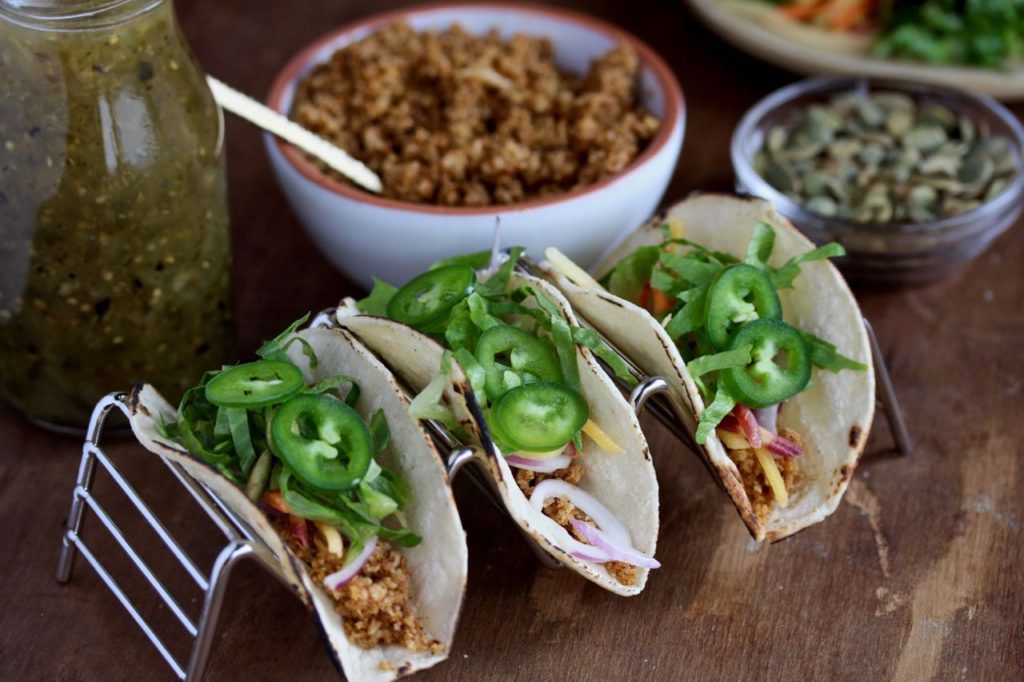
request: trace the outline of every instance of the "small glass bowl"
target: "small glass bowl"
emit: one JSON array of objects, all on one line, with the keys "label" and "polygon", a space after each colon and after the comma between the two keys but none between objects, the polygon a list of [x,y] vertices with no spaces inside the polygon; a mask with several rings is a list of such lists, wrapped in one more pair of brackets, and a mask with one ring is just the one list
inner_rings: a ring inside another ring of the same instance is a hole
[{"label": "small glass bowl", "polygon": [[[1016,223],[1024,205],[1024,128],[1012,113],[992,98],[946,88],[895,81],[824,77],[808,79],[780,89],[761,100],[746,113],[733,134],[731,145],[731,156],[738,191],[765,199],[817,244],[836,240],[845,246],[848,256],[837,263],[851,279],[886,285],[902,285],[924,283],[943,277],[982,252],[999,235]],[[855,90],[869,91],[882,90],[904,92],[917,100],[942,104],[958,114],[988,123],[992,135],[1006,137],[1011,143],[1017,172],[1003,191],[978,207],[958,215],[927,222],[907,223],[859,223],[812,213],[773,187],[754,170],[753,161],[771,128],[788,122],[795,111],[839,93]]]}]

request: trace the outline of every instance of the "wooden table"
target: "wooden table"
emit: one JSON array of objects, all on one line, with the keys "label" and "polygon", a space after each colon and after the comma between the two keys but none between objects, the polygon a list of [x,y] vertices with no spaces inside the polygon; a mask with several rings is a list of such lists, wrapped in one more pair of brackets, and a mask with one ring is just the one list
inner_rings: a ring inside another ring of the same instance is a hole
[{"label": "wooden table", "polygon": [[[653,422],[647,423],[660,478],[662,521],[657,554],[664,565],[638,598],[619,599],[568,573],[541,569],[509,523],[464,481],[456,486],[471,552],[469,589],[451,658],[421,678],[442,679],[1001,679],[1024,679],[1024,464],[1021,459],[1024,364],[1024,232],[1019,225],[969,267],[942,283],[903,292],[859,292],[864,311],[874,324],[918,446],[912,458],[868,458],[858,470],[842,507],[827,521],[775,546],[757,546],[700,465]],[[0,412],[0,680],[172,679],[161,659],[91,570],[81,560],[71,583],[60,587],[53,578],[61,530],[76,472],[80,443],[32,428],[7,408]],[[274,184],[257,131],[232,119],[227,130],[239,326],[245,354],[305,311],[329,305],[355,289],[316,252]],[[754,100],[795,77],[754,61],[708,34],[676,0],[603,1],[577,4],[628,29],[653,45],[675,69],[687,95],[689,135],[667,199],[698,189],[728,189],[732,183],[727,147],[733,126]],[[200,60],[210,72],[250,93],[261,95],[287,57],[328,29],[395,2],[178,0],[179,16]],[[246,565],[231,579],[208,679],[330,679],[335,674],[307,614],[290,594],[256,567]],[[110,450],[140,491],[205,568],[219,547],[216,533],[161,465],[137,446],[123,441]],[[191,612],[199,606],[188,580],[103,476],[98,495]],[[180,654],[188,642],[172,617],[131,573],[98,524],[88,522],[86,534]],[[869,450],[891,445],[882,419]]]}]

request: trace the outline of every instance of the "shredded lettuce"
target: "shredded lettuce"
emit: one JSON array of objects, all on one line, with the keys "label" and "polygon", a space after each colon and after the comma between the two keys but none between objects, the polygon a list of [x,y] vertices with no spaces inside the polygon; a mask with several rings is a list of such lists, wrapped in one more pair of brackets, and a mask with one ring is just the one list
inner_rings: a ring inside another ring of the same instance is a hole
[{"label": "shredded lettuce", "polygon": [[475,270],[480,270],[485,268],[489,265],[492,253],[490,249],[487,250],[454,256],[437,261],[428,268],[429,271],[456,264],[467,265]]},{"label": "shredded lettuce", "polygon": [[635,302],[639,300],[643,290],[650,279],[653,270],[659,259],[662,249],[658,246],[642,246],[619,262],[612,271],[607,283],[608,290],[613,294],[627,300]]},{"label": "shredded lettuce", "polygon": [[804,335],[811,352],[811,361],[815,366],[829,371],[836,372],[846,369],[857,371],[865,371],[869,368],[865,365],[839,353],[837,347],[833,344],[805,331]]},{"label": "shredded lettuce", "polygon": [[708,284],[724,269],[724,265],[703,260],[694,254],[680,255],[667,252],[663,252],[659,261],[660,266],[676,275],[692,286],[699,286]]},{"label": "shredded lettuce", "polygon": [[705,408],[700,417],[696,434],[696,439],[699,444],[705,444],[708,438],[724,417],[730,413],[738,401],[719,383],[713,402]]},{"label": "shredded lettuce", "polygon": [[[320,394],[330,393],[342,400],[351,407],[355,407],[361,395],[361,389],[357,381],[353,378],[347,375],[339,374],[324,380],[309,388],[309,392]],[[338,389],[348,383],[350,389],[343,395]]]},{"label": "shredded lettuce", "polygon": [[[371,537],[378,536],[406,547],[415,546],[422,538],[408,529],[393,529],[380,525],[377,519],[383,517],[373,514],[390,509],[389,514],[400,508],[394,499],[374,487],[371,493],[375,495],[373,504],[353,499],[346,493],[328,493],[312,490],[293,475],[286,466],[282,466],[277,481],[278,486],[283,498],[293,513],[305,519],[327,523],[338,529],[350,542],[352,547],[362,547]],[[383,473],[374,482],[384,479]],[[350,549],[349,555],[357,554]]]},{"label": "shredded lettuce", "polygon": [[252,441],[249,428],[249,422],[246,410],[234,408],[220,408],[220,413],[225,413],[229,427],[231,439],[238,458],[242,475],[248,479],[256,459],[256,453]]},{"label": "shredded lettuce", "polygon": [[630,370],[624,359],[604,342],[597,333],[592,330],[573,326],[572,331],[573,340],[578,344],[591,350],[597,358],[603,361],[613,372],[616,376],[624,381],[631,387],[635,387],[639,383]]},{"label": "shredded lettuce", "polygon": [[576,348],[572,331],[560,308],[544,294],[529,287],[529,292],[537,302],[542,310],[549,316],[550,325],[549,332],[558,357],[563,376],[564,384],[573,390],[579,392],[581,387],[578,369]]},{"label": "shredded lettuce", "polygon": [[374,278],[374,284],[369,294],[365,298],[358,300],[356,304],[358,309],[365,314],[380,317],[386,317],[388,305],[395,294],[398,290],[398,288],[378,278]]},{"label": "shredded lettuce", "polygon": [[768,265],[768,261],[774,249],[775,237],[774,229],[767,223],[759,220],[755,227],[748,245],[748,249],[746,263],[765,269]]},{"label": "shredded lettuce", "polygon": [[800,273],[800,265],[811,261],[828,259],[845,255],[845,249],[838,243],[832,242],[790,259],[781,267],[777,269],[770,269],[771,279],[776,288],[780,289],[792,287],[793,282]]},{"label": "shredded lettuce", "polygon": [[285,342],[288,337],[292,336],[300,326],[304,325],[311,318],[308,312],[295,321],[285,330],[272,340],[266,342],[256,351],[256,355],[265,360],[287,362],[291,362],[286,352],[290,345],[297,342],[302,345],[303,352],[308,359],[311,368],[317,368],[318,360],[310,344],[304,338],[295,337]]},{"label": "shredded lettuce", "polygon": [[473,354],[468,348],[457,348],[453,353],[456,361],[463,370],[466,375],[472,389],[474,393],[481,402],[488,402],[488,397],[486,387],[486,372],[484,368]]},{"label": "shredded lettuce", "polygon": [[451,409],[443,403],[444,391],[450,380],[452,355],[450,351],[444,351],[439,371],[428,384],[412,401],[409,408],[410,415],[417,419],[438,421],[450,430],[458,429],[458,421]]},{"label": "shredded lettuce", "polygon": [[674,313],[671,319],[666,326],[666,331],[672,340],[678,342],[682,337],[703,327],[707,301],[708,285],[689,290],[695,292],[688,296],[689,300],[685,303],[681,309]]},{"label": "shredded lettuce", "polygon": [[[375,454],[378,454],[387,448],[390,443],[391,437],[390,429],[385,415],[382,409],[378,409],[370,418],[368,425],[373,441]],[[371,468],[379,471],[380,468],[375,461],[371,460]]]},{"label": "shredded lettuce", "polygon": [[687,371],[694,377],[700,377],[710,372],[744,366],[751,362],[751,346],[745,344],[742,348],[706,355],[699,356],[687,364]]},{"label": "shredded lettuce", "polygon": [[[495,274],[488,278],[485,282],[478,284],[477,290],[481,295],[492,297],[499,296],[506,292],[513,271],[519,259],[526,250],[522,247],[513,247],[509,252],[508,258],[504,262]],[[484,267],[488,264],[485,262]]]},{"label": "shredded lettuce", "polygon": [[468,309],[470,318],[474,325],[481,331],[485,331],[492,327],[504,324],[501,320],[491,314],[488,309],[488,301],[475,292],[465,298]]}]

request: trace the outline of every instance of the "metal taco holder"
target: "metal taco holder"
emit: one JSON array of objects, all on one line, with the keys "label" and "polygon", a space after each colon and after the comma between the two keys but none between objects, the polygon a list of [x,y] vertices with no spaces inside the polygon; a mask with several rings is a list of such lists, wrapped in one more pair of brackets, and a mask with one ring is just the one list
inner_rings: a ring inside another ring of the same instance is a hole
[{"label": "metal taco holder", "polygon": [[[233,567],[243,559],[253,559],[291,590],[276,557],[258,535],[211,490],[188,474],[180,465],[160,455],[156,455],[223,535],[225,542],[208,573],[204,573],[141,497],[101,445],[108,418],[115,409],[129,417],[128,394],[116,391],[102,398],[94,408],[83,445],[76,482],[62,540],[56,575],[57,581],[63,585],[71,580],[76,555],[84,557],[154,646],[177,678],[193,682],[202,679],[213,644],[215,631],[228,581]],[[140,555],[93,493],[97,464],[105,471],[171,553],[179,566],[191,577],[202,597],[198,619],[192,618],[172,595],[152,568]],[[83,525],[87,509],[99,520],[193,641],[186,661],[175,656],[160,635],[89,546],[83,534]],[[441,423],[426,421],[428,432],[446,458],[444,464],[450,481],[463,472],[485,497],[503,514],[507,514],[491,480],[466,464],[482,465],[480,448],[463,446]],[[524,539],[542,564],[550,569],[561,565],[524,532]],[[322,312],[311,326],[330,326]]]},{"label": "metal taco holder", "polygon": [[[67,583],[71,579],[76,555],[82,555],[148,638],[178,679],[194,682],[202,678],[209,657],[225,591],[233,567],[243,559],[253,559],[290,589],[274,554],[258,535],[208,488],[190,476],[179,464],[157,455],[226,539],[208,574],[201,571],[189,555],[147,505],[100,445],[108,416],[115,408],[128,417],[127,393],[115,392],[103,397],[95,406],[85,438],[56,573],[58,583]],[[203,596],[198,620],[189,616],[131,544],[92,492],[98,464],[103,468],[190,577]],[[82,533],[86,509],[91,510],[193,640],[187,660],[177,659],[154,628],[88,545]],[[637,383],[634,387],[603,366],[620,389],[629,396],[629,403],[638,416],[646,408],[688,449],[700,455],[703,451],[697,446],[677,403],[668,396],[669,383],[661,376],[647,377],[591,325],[580,318],[580,325],[593,330],[626,362]],[[502,512],[507,514],[491,480],[466,464],[481,465],[481,452],[477,446],[464,446],[438,422],[425,422],[435,444],[446,456],[445,465],[450,482],[463,471],[478,490]],[[899,455],[911,454],[913,446],[874,332],[865,318],[877,382],[877,404],[887,418]],[[542,564],[552,569],[562,566],[524,532],[524,539]],[[527,258],[519,258],[517,270],[543,278],[541,270]],[[325,311],[314,319],[310,326],[334,326],[332,311]]]}]

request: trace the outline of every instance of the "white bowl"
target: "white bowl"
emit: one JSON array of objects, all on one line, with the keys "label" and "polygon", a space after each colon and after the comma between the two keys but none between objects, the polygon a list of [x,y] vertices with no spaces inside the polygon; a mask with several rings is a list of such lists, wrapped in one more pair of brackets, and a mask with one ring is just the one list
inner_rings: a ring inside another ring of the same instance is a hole
[{"label": "white bowl", "polygon": [[582,14],[541,6],[452,4],[390,12],[364,19],[326,35],[296,55],[277,76],[267,99],[268,106],[286,115],[290,110],[297,83],[317,64],[327,61],[336,50],[369,34],[386,23],[405,19],[415,30],[442,29],[458,22],[470,33],[483,33],[495,27],[506,39],[517,32],[550,37],[560,67],[583,74],[591,62],[619,43],[630,43],[641,59],[641,91],[644,105],[662,120],[661,128],[643,153],[621,172],[592,185],[552,198],[491,207],[443,207],[382,198],[326,177],[295,148],[266,134],[265,143],[276,177],[296,214],[324,255],[355,282],[368,287],[375,276],[400,285],[435,261],[454,254],[489,249],[496,217],[500,217],[502,246],[523,245],[536,257],[548,246],[555,246],[586,267],[655,211],[671,178],[681,149],[685,124],[685,110],[681,89],[670,69],[647,45],[617,28]]}]

